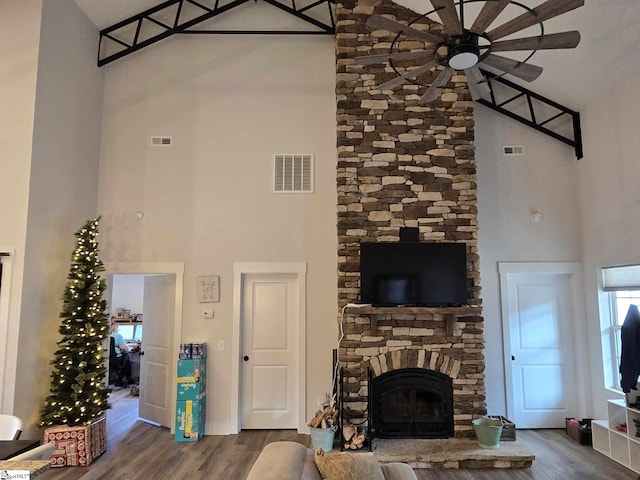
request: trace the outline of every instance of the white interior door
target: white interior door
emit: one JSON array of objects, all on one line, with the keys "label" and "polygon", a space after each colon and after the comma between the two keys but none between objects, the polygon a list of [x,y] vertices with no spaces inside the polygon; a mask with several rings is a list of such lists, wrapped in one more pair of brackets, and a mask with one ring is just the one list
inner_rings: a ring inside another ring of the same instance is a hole
[{"label": "white interior door", "polygon": [[298,384],[297,358],[298,350],[298,283],[296,274],[279,273],[243,274],[242,290],[243,294],[241,317],[242,339],[242,411],[241,426],[245,429],[274,429],[297,428]]},{"label": "white interior door", "polygon": [[174,321],[176,280],[174,275],[151,275],[145,277],[143,310],[144,330],[141,357],[139,412],[139,417],[143,420],[166,427],[171,427],[171,400],[172,384],[170,363],[175,359],[171,353],[173,342],[172,336]]},{"label": "white interior door", "polygon": [[574,350],[572,299],[569,274],[541,273],[512,273],[502,279],[507,281],[502,290],[503,300],[503,319],[505,323],[505,341],[508,415],[518,428],[565,428],[565,418],[577,415],[577,387]]}]

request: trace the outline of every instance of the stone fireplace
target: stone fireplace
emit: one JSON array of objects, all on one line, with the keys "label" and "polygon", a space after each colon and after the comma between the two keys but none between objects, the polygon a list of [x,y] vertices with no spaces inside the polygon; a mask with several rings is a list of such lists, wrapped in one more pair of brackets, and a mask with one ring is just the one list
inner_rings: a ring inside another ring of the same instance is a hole
[{"label": "stone fireplace", "polygon": [[[397,75],[388,65],[364,66],[355,63],[354,57],[387,52],[394,36],[384,31],[370,31],[365,22],[371,14],[387,15],[406,24],[415,19],[416,14],[386,0],[343,0],[336,3],[337,135],[338,156],[337,175],[338,205],[338,301],[340,308],[359,299],[360,242],[398,242],[400,226],[418,228],[420,241],[463,242],[467,249],[467,276],[468,306],[446,308],[408,307],[347,307],[342,318],[345,335],[339,346],[339,361],[344,373],[342,391],[348,418],[366,424],[371,413],[379,416],[373,422],[384,421],[379,431],[391,435],[401,423],[407,436],[418,435],[430,424],[435,432],[427,435],[473,437],[471,422],[474,416],[486,414],[483,349],[484,345],[477,239],[477,196],[474,154],[473,106],[464,75],[454,75],[444,89],[441,99],[427,106],[419,105],[421,91],[418,85],[410,83],[392,93],[373,89]],[[374,386],[376,391],[389,378],[393,378],[385,404],[407,403],[391,415],[379,412],[380,405],[372,405],[369,391]],[[421,383],[425,378],[438,379],[452,387],[449,393],[442,386],[425,388]],[[421,48],[421,42],[402,41],[399,48],[407,50]],[[416,79],[418,84],[430,84],[437,71]],[[439,397],[450,396],[451,406],[437,404]],[[403,374],[387,378],[388,372],[412,372],[406,379]],[[409,60],[398,68],[413,66]]]}]

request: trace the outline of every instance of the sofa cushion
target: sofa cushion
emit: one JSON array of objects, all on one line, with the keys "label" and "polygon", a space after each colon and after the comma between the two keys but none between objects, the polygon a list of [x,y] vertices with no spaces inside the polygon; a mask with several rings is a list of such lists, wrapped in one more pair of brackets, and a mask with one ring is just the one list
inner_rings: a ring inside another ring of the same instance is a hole
[{"label": "sofa cushion", "polygon": [[325,454],[322,449],[317,449],[315,456],[315,462],[321,475],[323,480],[386,480],[379,463],[373,454],[369,453],[360,453],[354,454],[347,452]]},{"label": "sofa cushion", "polygon": [[265,446],[252,468],[246,480],[321,480],[320,475],[314,464],[313,455],[313,451],[298,443],[287,441],[277,441],[269,444]]},{"label": "sofa cushion", "polygon": [[390,463],[388,464],[381,464],[381,467],[386,480],[417,480],[416,474],[412,468],[408,465],[404,463]]}]

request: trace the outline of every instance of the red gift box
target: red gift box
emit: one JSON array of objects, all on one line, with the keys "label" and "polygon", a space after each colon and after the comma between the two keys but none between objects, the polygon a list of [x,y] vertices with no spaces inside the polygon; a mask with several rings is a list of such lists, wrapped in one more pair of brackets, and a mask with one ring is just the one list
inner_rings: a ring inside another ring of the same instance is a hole
[{"label": "red gift box", "polygon": [[93,421],[89,425],[73,426],[58,426],[47,428],[44,434],[44,443],[55,442],[55,448],[50,461],[52,467],[75,466],[86,466],[106,451],[106,420],[104,416]]}]

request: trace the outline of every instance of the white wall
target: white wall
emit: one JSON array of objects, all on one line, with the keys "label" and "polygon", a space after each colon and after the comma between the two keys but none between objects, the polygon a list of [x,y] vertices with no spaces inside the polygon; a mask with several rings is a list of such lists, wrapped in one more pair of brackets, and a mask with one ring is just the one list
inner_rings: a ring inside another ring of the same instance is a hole
[{"label": "white wall", "polygon": [[[26,0],[19,2],[3,2],[0,18],[0,43],[2,50],[0,57],[0,141],[2,147],[2,173],[0,177],[0,217],[2,221],[0,232],[0,251],[16,252],[12,272],[11,285],[3,285],[4,292],[10,291],[8,318],[0,318],[0,335],[6,336],[8,346],[17,344],[20,319],[20,299],[22,295],[22,288],[29,189],[36,82],[42,0]],[[0,354],[0,413],[12,413],[14,406],[13,389],[18,349],[12,348]]]},{"label": "white wall", "polygon": [[[104,215],[103,258],[109,262],[185,262],[183,342],[206,341],[209,345],[213,369],[208,384],[208,433],[224,433],[230,418],[231,349],[213,350],[219,339],[231,346],[232,326],[233,262],[307,262],[307,412],[313,413],[318,398],[331,387],[331,350],[337,341],[336,304],[336,165],[334,39],[330,36],[184,36],[171,38],[106,66],[104,115],[99,196],[99,211]],[[272,164],[274,153],[310,153],[315,155],[315,193],[300,195],[271,194]],[[206,305],[214,307],[215,317],[211,320],[202,318],[202,304],[197,303],[196,275],[220,275],[220,302]],[[170,148],[149,147],[151,135],[172,135],[175,145]],[[144,220],[135,219],[135,211],[144,211]]]},{"label": "white wall", "polygon": [[[578,163],[572,148],[478,104],[474,113],[479,210],[479,247],[483,310],[485,323],[487,407],[490,414],[506,414],[506,406],[503,349],[503,332],[500,305],[498,262],[514,262],[581,261],[581,229],[578,196]],[[525,156],[506,157],[502,154],[502,145],[524,145]],[[541,223],[532,223],[531,214],[535,211],[541,212],[544,217]],[[589,376],[588,365],[582,364],[578,368],[585,368],[585,377]]]},{"label": "white wall", "polygon": [[67,280],[71,255],[76,239],[73,234],[89,219],[96,215],[98,170],[103,80],[103,73],[95,66],[95,47],[98,37],[96,29],[73,0],[59,0],[55,2],[43,2],[35,107],[27,229],[18,351],[20,362],[17,388],[15,394],[15,413],[20,416],[28,427],[25,431],[26,438],[39,437],[39,431],[35,428],[42,403],[49,390],[50,363],[58,339],[59,315],[62,305],[61,299]]},{"label": "white wall", "polygon": [[606,398],[617,398],[610,390],[605,390],[600,332],[610,322],[607,313],[598,302],[598,280],[601,266],[640,263],[640,189],[637,184],[640,177],[640,163],[638,149],[638,128],[637,113],[640,106],[640,93],[637,87],[640,76],[640,68],[636,67],[621,78],[609,85],[605,91],[596,92],[584,109],[583,133],[585,140],[585,157],[580,163],[581,201],[584,220],[584,267],[587,319],[589,327],[590,357],[593,370],[594,411],[597,418],[606,418]]},{"label": "white wall", "polygon": [[122,308],[130,310],[131,315],[143,312],[144,289],[144,275],[113,275],[111,289],[111,301],[109,305],[110,315],[115,317],[117,308]]}]

